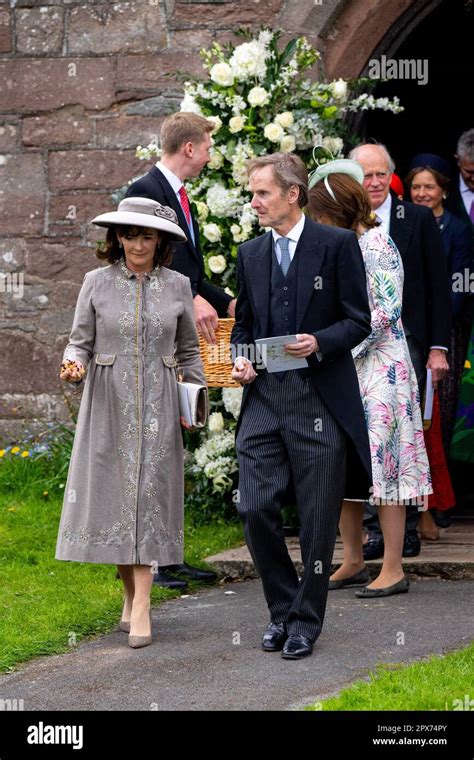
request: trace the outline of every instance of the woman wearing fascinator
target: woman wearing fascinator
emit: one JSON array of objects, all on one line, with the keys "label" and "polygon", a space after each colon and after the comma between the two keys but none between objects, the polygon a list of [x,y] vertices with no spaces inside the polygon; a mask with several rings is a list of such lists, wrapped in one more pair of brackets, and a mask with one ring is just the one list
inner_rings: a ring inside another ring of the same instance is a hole
[{"label": "woman wearing fascinator", "polygon": [[[402,568],[402,558],[406,505],[420,503],[432,493],[431,477],[424,441],[418,386],[401,320],[403,281],[403,266],[399,252],[392,239],[378,228],[363,186],[363,170],[356,162],[340,158],[319,166],[310,178],[308,212],[316,222],[352,229],[357,234],[366,269],[372,333],[352,351],[358,377],[368,430],[371,453],[373,482],[372,499],[377,506],[385,544],[382,569],[375,580],[355,593],[362,598],[376,598],[407,592],[410,584]],[[369,580],[368,570],[364,564],[362,546],[363,501],[353,500],[348,493],[343,506],[339,525],[344,547],[343,563],[330,578],[330,589],[361,585]]]},{"label": "woman wearing fascinator", "polygon": [[97,255],[109,265],[86,273],[78,298],[71,334],[64,354],[60,377],[70,383],[85,380],[64,499],[55,558],[63,560],[117,565],[124,588],[124,603],[120,628],[129,633],[128,645],[138,649],[151,643],[150,595],[154,572],[159,566],[183,563],[184,481],[182,427],[189,427],[179,415],[176,369],[178,365],[184,381],[206,385],[194,317],[190,279],[168,268],[172,255],[171,242],[187,240],[172,209],[150,199],[133,197],[123,200],[116,211],[97,216],[92,222],[107,229],[105,246],[97,249]]}]

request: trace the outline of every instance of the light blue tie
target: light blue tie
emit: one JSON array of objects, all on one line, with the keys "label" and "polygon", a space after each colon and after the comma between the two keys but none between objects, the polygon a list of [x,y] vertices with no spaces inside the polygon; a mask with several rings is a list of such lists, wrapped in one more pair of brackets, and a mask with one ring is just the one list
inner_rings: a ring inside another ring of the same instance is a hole
[{"label": "light blue tie", "polygon": [[284,276],[286,275],[291,263],[289,248],[290,239],[286,237],[279,237],[278,241],[281,253],[281,261],[280,266]]}]

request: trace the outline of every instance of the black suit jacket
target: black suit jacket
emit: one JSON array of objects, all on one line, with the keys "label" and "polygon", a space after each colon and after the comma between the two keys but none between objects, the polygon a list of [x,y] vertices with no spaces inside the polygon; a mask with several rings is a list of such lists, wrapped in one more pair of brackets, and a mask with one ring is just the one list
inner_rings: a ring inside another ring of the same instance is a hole
[{"label": "black suit jacket", "polygon": [[[199,228],[193,215],[192,222],[196,244],[194,245],[190,234],[186,243],[173,243],[174,253],[171,268],[190,278],[193,296],[198,294],[211,303],[221,317],[227,316],[228,303],[233,299],[223,291],[204,280],[204,265],[199,238]],[[146,175],[131,184],[127,192],[126,197],[132,196],[149,198],[172,208],[177,214],[180,226],[186,233],[189,229],[181,206],[169,182],[158,168],[154,165]]]},{"label": "black suit jacket", "polygon": [[452,180],[450,184],[451,189],[448,194],[445,204],[445,208],[463,221],[467,223],[472,227],[473,226],[469,215],[463,202],[459,186],[460,178],[459,173]]},{"label": "black suit jacket", "polygon": [[[348,458],[348,485],[345,491],[348,497],[366,496],[371,477],[371,462],[366,424],[361,401],[358,379],[350,350],[371,333],[371,319],[368,301],[365,268],[356,235],[350,231],[317,224],[307,217],[295,254],[298,258],[296,333],[312,333],[316,337],[323,358],[320,362],[315,355],[308,357],[308,368],[300,371],[313,383],[328,408],[354,444]],[[240,346],[254,346],[255,339],[268,337],[270,299],[271,261],[273,242],[272,232],[267,233],[239,246],[237,264],[238,298],[236,308],[236,321],[231,338],[234,357],[241,352]],[[245,384],[239,423],[254,384]],[[321,287],[315,287],[317,277],[321,278]]]},{"label": "black suit jacket", "polygon": [[433,345],[449,347],[450,343],[451,318],[451,306],[450,289],[445,252],[440,232],[431,209],[400,200],[392,192],[392,203],[389,232],[399,251],[404,265],[404,281],[402,311],[402,323],[418,341],[426,354]]}]

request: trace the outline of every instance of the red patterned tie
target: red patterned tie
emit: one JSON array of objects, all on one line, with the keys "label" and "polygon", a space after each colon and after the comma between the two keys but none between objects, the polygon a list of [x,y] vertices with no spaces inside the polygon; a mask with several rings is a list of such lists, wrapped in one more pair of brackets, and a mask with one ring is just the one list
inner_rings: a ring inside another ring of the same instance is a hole
[{"label": "red patterned tie", "polygon": [[191,224],[191,217],[189,201],[186,191],[183,184],[179,190],[180,201],[182,208],[186,218],[189,227]]}]

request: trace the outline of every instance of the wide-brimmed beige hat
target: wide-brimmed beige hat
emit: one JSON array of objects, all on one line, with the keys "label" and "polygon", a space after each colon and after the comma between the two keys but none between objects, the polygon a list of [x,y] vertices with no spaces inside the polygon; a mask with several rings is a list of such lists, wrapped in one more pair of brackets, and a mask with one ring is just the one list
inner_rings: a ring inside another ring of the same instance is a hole
[{"label": "wide-brimmed beige hat", "polygon": [[157,229],[168,233],[173,241],[185,242],[188,238],[179,226],[177,216],[173,209],[147,198],[131,197],[120,201],[117,211],[105,213],[95,217],[91,222],[102,227],[108,227],[116,225],[130,225]]}]

